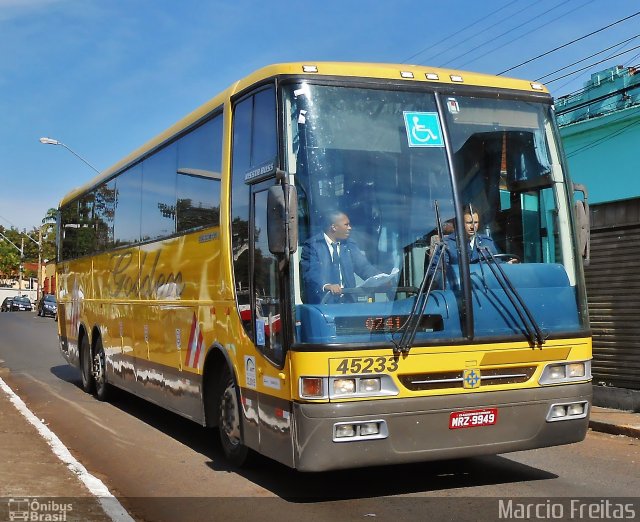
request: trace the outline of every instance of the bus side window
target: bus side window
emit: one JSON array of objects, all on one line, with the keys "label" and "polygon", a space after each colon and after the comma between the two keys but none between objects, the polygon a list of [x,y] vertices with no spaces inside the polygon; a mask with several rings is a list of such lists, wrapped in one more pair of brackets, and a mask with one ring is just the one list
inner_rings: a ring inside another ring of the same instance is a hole
[{"label": "bus side window", "polygon": [[180,139],[178,143],[177,186],[176,212],[178,232],[208,226],[218,226],[220,222],[220,185],[222,162],[223,116],[220,114],[215,117]]}]

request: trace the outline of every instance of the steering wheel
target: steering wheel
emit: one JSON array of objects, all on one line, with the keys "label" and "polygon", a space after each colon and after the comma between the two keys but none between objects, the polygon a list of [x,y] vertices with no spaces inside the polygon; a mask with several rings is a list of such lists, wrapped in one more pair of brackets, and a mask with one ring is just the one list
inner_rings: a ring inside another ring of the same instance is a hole
[{"label": "steering wheel", "polygon": [[[359,287],[357,288],[342,288],[342,295],[335,297],[341,297],[345,295],[369,295],[371,289],[364,289]],[[319,304],[327,304],[328,300],[334,295],[331,291],[327,291],[322,298]]]},{"label": "steering wheel", "polygon": [[[343,288],[341,297],[347,295],[372,295],[376,293],[376,288],[371,287],[367,288],[358,287],[356,288]],[[412,286],[407,286],[405,287],[398,287],[392,289],[395,294],[404,292],[412,294],[419,294],[419,288]],[[319,304],[327,304],[333,294],[330,292],[326,292],[323,296]]]},{"label": "steering wheel", "polygon": [[419,290],[417,287],[411,286],[405,286],[403,287],[398,287],[394,289],[396,294],[399,293],[419,294]]},{"label": "steering wheel", "polygon": [[497,259],[505,259],[509,260],[509,259],[513,260],[518,263],[520,263],[521,259],[518,255],[510,253],[501,253],[499,254],[493,254],[493,257]]}]

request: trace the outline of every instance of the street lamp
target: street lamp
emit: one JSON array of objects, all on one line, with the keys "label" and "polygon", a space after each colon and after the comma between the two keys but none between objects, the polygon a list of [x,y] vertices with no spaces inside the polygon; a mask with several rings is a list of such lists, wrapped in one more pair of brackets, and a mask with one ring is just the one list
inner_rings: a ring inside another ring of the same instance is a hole
[{"label": "street lamp", "polygon": [[57,140],[47,137],[41,137],[39,141],[43,144],[56,145],[64,147],[66,149],[87,165],[96,172],[100,175],[100,171],[85,159],[70,148],[65,144]]},{"label": "street lamp", "polygon": [[24,235],[38,246],[38,273],[37,282],[38,286],[36,294],[36,300],[39,301],[41,294],[41,290],[42,284],[41,280],[42,266],[42,226],[39,227],[39,237],[37,241],[30,236],[25,231]]}]

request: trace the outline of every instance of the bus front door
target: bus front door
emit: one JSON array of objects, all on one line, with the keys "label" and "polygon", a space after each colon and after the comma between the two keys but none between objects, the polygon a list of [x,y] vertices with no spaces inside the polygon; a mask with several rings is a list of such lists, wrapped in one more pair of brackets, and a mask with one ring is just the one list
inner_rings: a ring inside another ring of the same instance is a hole
[{"label": "bus front door", "polygon": [[293,465],[293,451],[291,437],[291,416],[290,387],[288,369],[285,365],[285,353],[283,344],[281,275],[278,265],[279,259],[269,251],[267,232],[267,206],[268,188],[273,184],[272,180],[253,187],[252,194],[251,223],[251,274],[250,289],[254,339],[258,354],[256,358],[256,383],[259,405],[259,441],[260,451],[274,459],[289,465]]}]

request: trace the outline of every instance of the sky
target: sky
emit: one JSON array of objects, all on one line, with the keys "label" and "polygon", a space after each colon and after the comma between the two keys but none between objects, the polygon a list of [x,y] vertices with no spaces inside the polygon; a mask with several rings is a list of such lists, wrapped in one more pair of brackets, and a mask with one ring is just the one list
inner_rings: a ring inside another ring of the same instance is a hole
[{"label": "sky", "polygon": [[[40,144],[39,137],[56,138],[99,170],[106,169],[236,81],[264,65],[293,61],[325,61],[411,63],[496,74],[548,52],[505,75],[535,80],[542,78],[555,98],[580,90],[591,74],[615,65],[640,65],[640,15],[585,38],[581,38],[640,11],[640,4],[633,0],[471,0],[432,2],[412,0],[230,0],[0,0],[0,226],[31,230],[40,225],[49,208],[56,207],[65,194],[97,175],[90,167],[63,147]],[[555,78],[585,68],[561,79]]]}]

